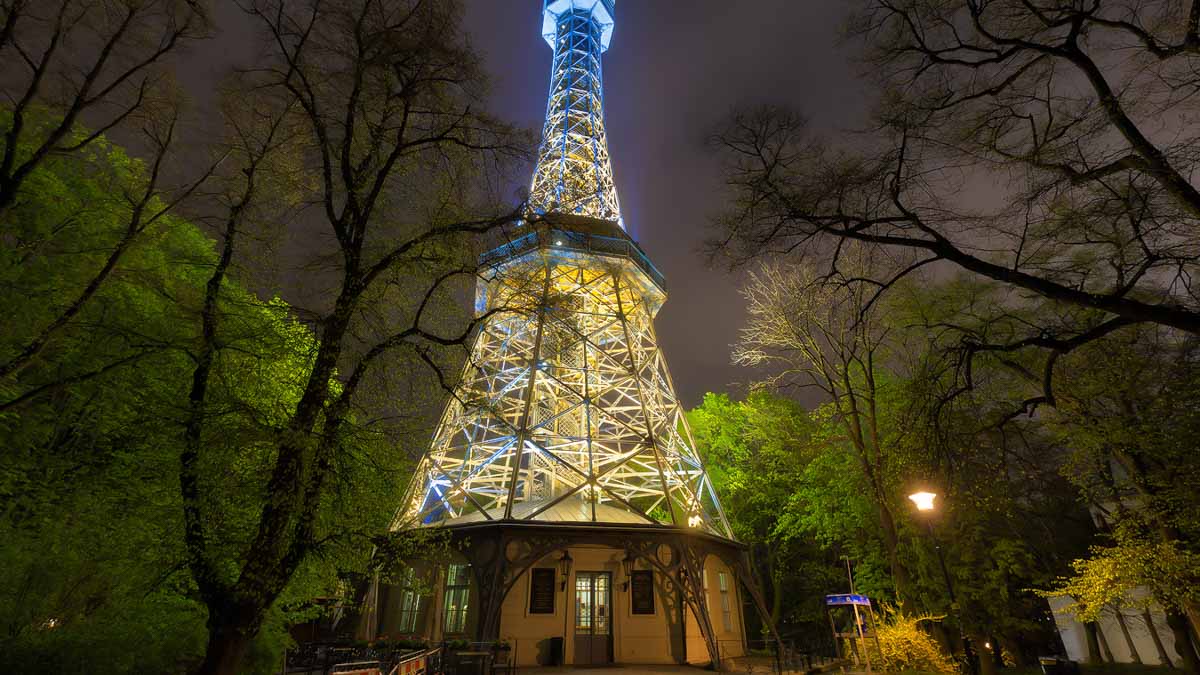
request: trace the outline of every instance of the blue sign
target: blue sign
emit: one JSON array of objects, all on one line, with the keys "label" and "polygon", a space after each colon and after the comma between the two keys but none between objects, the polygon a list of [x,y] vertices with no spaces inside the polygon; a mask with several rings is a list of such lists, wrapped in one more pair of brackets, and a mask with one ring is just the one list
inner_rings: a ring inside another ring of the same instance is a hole
[{"label": "blue sign", "polygon": [[830,606],[851,605],[870,606],[871,602],[867,596],[858,594],[838,594],[834,595],[827,595],[825,598],[825,603]]}]

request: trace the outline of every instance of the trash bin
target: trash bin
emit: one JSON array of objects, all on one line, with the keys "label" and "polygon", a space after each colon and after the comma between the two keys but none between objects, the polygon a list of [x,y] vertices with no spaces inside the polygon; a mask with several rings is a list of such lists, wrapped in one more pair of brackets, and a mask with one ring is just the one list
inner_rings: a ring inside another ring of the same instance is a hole
[{"label": "trash bin", "polygon": [[550,637],[550,665],[559,666],[564,665],[565,658],[564,655],[564,637]]},{"label": "trash bin", "polygon": [[1055,656],[1040,656],[1038,660],[1043,675],[1078,675],[1079,671],[1078,663],[1066,658]]}]

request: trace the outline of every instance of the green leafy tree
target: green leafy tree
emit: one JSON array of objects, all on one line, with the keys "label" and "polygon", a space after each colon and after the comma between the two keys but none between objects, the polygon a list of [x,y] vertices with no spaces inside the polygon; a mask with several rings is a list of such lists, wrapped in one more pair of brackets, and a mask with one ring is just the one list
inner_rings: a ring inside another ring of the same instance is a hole
[{"label": "green leafy tree", "polygon": [[843,587],[843,578],[807,529],[795,527],[793,512],[800,504],[794,499],[812,453],[811,435],[814,427],[805,410],[794,401],[766,391],[754,391],[743,401],[734,401],[725,394],[707,394],[701,405],[688,412],[688,419],[709,476],[721,497],[736,538],[750,547],[752,563],[766,582],[771,621],[785,632],[796,630],[826,632],[818,597]]},{"label": "green leafy tree", "polygon": [[[28,363],[0,383],[0,427],[8,450],[0,459],[0,535],[5,542],[0,580],[0,638],[6,669],[22,672],[129,672],[139,669],[181,673],[203,653],[205,612],[187,570],[177,478],[181,421],[205,280],[215,260],[212,242],[190,223],[165,213],[148,223],[113,265],[108,278]],[[127,231],[131,206],[125,195],[146,193],[147,167],[101,137],[76,153],[46,161],[28,176],[19,200],[5,215],[6,237],[0,267],[0,302],[12,312],[0,348],[2,357],[17,353],[89,285]],[[314,338],[280,301],[265,303],[230,285],[218,308],[230,320],[223,338],[229,348],[217,371],[214,430],[222,434],[203,473],[214,487],[208,498],[231,506],[223,531],[237,533],[250,495],[259,490],[273,429],[299,396],[297,382],[310,367]],[[289,592],[292,604],[331,591],[345,562],[335,557],[311,566]],[[299,614],[275,611],[246,668],[251,671],[276,662],[287,621],[312,613],[304,608]],[[376,523],[388,518],[375,511]]]},{"label": "green leafy tree", "polygon": [[[826,410],[838,433],[829,439],[842,446],[855,461],[854,476],[875,510],[871,523],[877,527],[887,555],[895,594],[902,602],[911,599],[911,574],[902,552],[902,466],[908,450],[907,425],[900,422],[907,411],[893,404],[903,404],[903,398],[893,395],[900,378],[894,331],[871,311],[871,296],[843,284],[824,280],[813,265],[766,265],[752,275],[744,291],[750,319],[733,354],[735,362],[750,366],[766,366],[775,368],[767,384],[777,387],[813,387],[829,399]],[[845,274],[859,276],[874,263],[865,256],[859,256]]]}]

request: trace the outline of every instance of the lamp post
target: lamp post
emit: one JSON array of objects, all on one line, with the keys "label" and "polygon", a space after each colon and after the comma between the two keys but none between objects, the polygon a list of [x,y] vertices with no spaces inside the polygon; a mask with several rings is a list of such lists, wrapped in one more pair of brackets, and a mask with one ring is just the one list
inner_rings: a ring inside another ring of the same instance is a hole
[{"label": "lamp post", "polygon": [[947,591],[950,599],[951,609],[956,616],[960,635],[969,672],[973,675],[977,675],[977,666],[969,639],[965,633],[961,614],[941,546],[934,529],[931,514],[937,494],[925,491],[921,491],[910,495],[909,499],[915,504],[918,511],[923,517],[936,553]]}]

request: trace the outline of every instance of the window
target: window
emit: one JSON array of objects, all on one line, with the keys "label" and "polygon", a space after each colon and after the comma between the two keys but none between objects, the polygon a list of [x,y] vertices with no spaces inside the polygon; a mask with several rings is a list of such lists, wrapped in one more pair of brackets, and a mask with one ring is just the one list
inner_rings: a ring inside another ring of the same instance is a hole
[{"label": "window", "polygon": [[723,572],[718,572],[718,583],[723,625],[725,632],[733,632],[732,614],[729,585],[727,575]]},{"label": "window", "polygon": [[445,602],[445,633],[465,633],[468,610],[470,587],[470,566],[465,564],[451,564],[448,569],[444,598]]},{"label": "window", "polygon": [[402,633],[415,633],[417,629],[417,622],[420,608],[421,598],[415,587],[415,573],[412,568],[408,568],[403,577],[399,611],[399,618],[397,630]]}]

